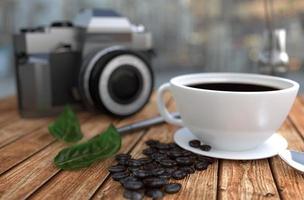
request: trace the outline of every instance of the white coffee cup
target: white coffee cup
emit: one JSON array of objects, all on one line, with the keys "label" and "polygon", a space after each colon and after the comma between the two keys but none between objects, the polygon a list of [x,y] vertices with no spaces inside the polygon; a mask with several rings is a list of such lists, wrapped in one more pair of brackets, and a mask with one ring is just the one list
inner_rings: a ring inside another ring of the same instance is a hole
[{"label": "white coffee cup", "polygon": [[[169,83],[163,84],[158,90],[157,99],[159,112],[168,123],[186,127],[202,141],[216,149],[230,151],[241,151],[254,148],[264,142],[278,130],[286,118],[292,106],[297,94],[300,85],[294,81],[282,78],[271,76],[253,74],[233,73],[201,73],[199,74],[194,74],[178,76],[171,79]],[[278,88],[278,90],[269,91],[247,92],[225,91],[202,89],[187,86],[199,83],[244,83],[268,86]],[[163,100],[164,91],[171,91],[176,102],[177,110],[181,114],[181,119],[177,119],[171,116],[165,107]]]}]

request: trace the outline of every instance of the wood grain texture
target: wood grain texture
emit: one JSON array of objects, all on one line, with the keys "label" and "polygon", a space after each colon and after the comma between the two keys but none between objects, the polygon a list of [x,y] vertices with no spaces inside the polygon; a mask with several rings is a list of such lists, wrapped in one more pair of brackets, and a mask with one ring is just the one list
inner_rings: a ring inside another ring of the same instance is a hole
[{"label": "wood grain texture", "polygon": [[0,128],[1,128],[6,125],[10,123],[14,123],[16,121],[20,119],[19,113],[15,110],[12,110],[8,111],[2,111],[0,115]]},{"label": "wood grain texture", "polygon": [[[112,181],[106,169],[113,163],[113,158],[97,163],[86,169],[75,171],[61,171],[53,165],[53,158],[66,145],[62,142],[57,141],[48,133],[46,128],[51,118],[45,119],[20,119],[16,110],[16,98],[10,97],[5,100],[0,100],[0,199],[24,199],[28,197],[34,199],[122,199],[122,188],[119,183]],[[304,199],[302,194],[304,190],[304,175],[292,169],[277,156],[267,160],[245,161],[235,161],[221,160],[211,165],[206,171],[198,172],[178,182],[182,183],[182,189],[179,193],[172,195],[166,195],[166,199],[269,199]],[[150,139],[157,139],[163,142],[171,142],[173,134],[178,127],[165,124],[124,136],[121,152],[129,152],[136,157],[140,157],[146,141]],[[289,118],[284,124],[279,131],[289,141],[289,148],[304,151],[304,96],[297,99],[290,113]],[[119,120],[103,115],[89,117],[82,121],[82,128],[85,133],[85,138],[89,138],[97,134],[111,122],[120,126],[150,117],[157,112],[155,101],[155,95],[152,100],[143,111],[134,116],[123,120]],[[170,105],[170,110],[174,109],[174,104]],[[166,99],[170,99],[169,95]]]},{"label": "wood grain texture", "polygon": [[[216,198],[217,178],[217,168],[218,164],[216,162],[210,165],[206,171],[197,172],[188,177],[183,180],[171,182],[178,182],[182,184],[182,188],[179,193],[165,196],[165,199],[179,199],[183,200],[188,199],[198,199],[196,198],[212,200]],[[141,153],[144,148],[146,148],[145,141],[152,139],[158,140],[162,142],[173,142],[173,136],[178,127],[166,124],[156,127],[151,128],[144,136],[136,146],[131,152],[131,155],[136,158],[144,156]],[[114,181],[110,177],[94,195],[93,199],[112,199],[110,200],[118,199],[122,199],[123,189],[119,183]],[[170,110],[174,110],[174,104],[170,104]],[[194,187],[199,187],[199,189],[194,189]]]},{"label": "wood grain texture", "polygon": [[302,137],[303,139],[304,137],[304,104],[300,99],[301,98],[297,98],[289,114],[290,119],[291,119],[299,133]]},{"label": "wood grain texture", "polygon": [[[31,157],[26,160],[14,168],[4,174],[0,178],[0,182],[6,184],[0,184],[0,197],[3,199],[21,199],[31,194],[41,186],[48,180],[61,170],[54,168],[52,161],[55,156],[61,148],[62,149],[65,145],[60,142],[54,142],[38,153]],[[115,122],[114,119],[107,116],[98,116],[91,119],[83,124],[82,127],[86,137],[90,137],[95,135],[108,126],[109,122]],[[135,116],[128,119],[132,120],[132,119],[136,121]],[[32,176],[29,180],[27,174],[31,174]],[[13,184],[16,182],[20,182],[20,184]],[[35,164],[34,168],[30,167]],[[155,103],[152,104],[155,105]]]},{"label": "wood grain texture", "polygon": [[235,199],[279,199],[279,195],[274,182],[267,158],[262,160],[246,161],[241,161],[221,160],[219,170],[219,182],[218,191],[219,199],[228,199],[226,200]]},{"label": "wood grain texture", "polygon": [[[60,171],[53,163],[53,159],[59,151],[63,148],[67,146],[64,142],[57,141],[43,149],[38,153],[27,159],[23,162],[0,176],[0,199],[23,199],[31,194],[45,183],[56,174]],[[83,124],[82,129],[84,133],[95,131],[97,126],[100,128],[104,129],[108,123],[112,119],[106,116],[98,116],[87,121]],[[92,129],[92,122],[95,125]]]},{"label": "wood grain texture", "polygon": [[11,96],[3,98],[0,100],[0,112],[7,111],[15,110],[16,112],[17,108],[17,98],[14,96]]},{"label": "wood grain texture", "polygon": [[[87,199],[91,197],[107,177],[108,173],[107,169],[113,162],[114,158],[110,158],[88,168],[77,171],[62,171],[54,177],[46,184],[37,191],[31,196],[31,199],[42,199],[40,198],[49,199]],[[153,96],[152,101],[145,107],[143,111],[133,116],[126,119],[115,124],[117,127],[147,118],[150,118],[158,114],[158,113],[155,101],[155,96]],[[122,145],[120,153],[126,153],[130,151],[136,144],[140,139],[145,132],[146,131],[138,131],[133,133],[124,135],[122,141]],[[73,184],[68,184],[72,181],[73,179]],[[100,127],[99,131],[104,129]],[[168,96],[167,101],[170,100]],[[99,125],[96,123],[95,127]],[[104,126],[108,124],[106,123]]]},{"label": "wood grain texture", "polygon": [[267,159],[261,159],[263,160],[243,161],[220,160],[219,169],[219,176],[218,195],[219,199],[223,199],[227,200],[234,199],[279,199],[280,197],[275,184],[272,174],[272,172]]},{"label": "wood grain texture", "polygon": [[0,199],[6,200],[7,199],[24,199],[34,190],[35,190],[41,186],[46,182],[54,175],[60,170],[53,164],[53,160],[54,156],[58,153],[58,150],[63,148],[66,145],[63,143],[56,142],[23,162],[8,172],[0,176]]},{"label": "wood grain texture", "polygon": [[[32,155],[44,148],[48,145],[52,143],[56,140],[49,132],[47,126],[45,126],[41,128],[28,134],[12,143],[9,144],[0,149],[0,158],[1,162],[0,169],[0,174],[8,170]],[[81,123],[83,123],[89,118],[93,116],[92,114],[86,112],[84,113],[77,114]]]},{"label": "wood grain texture", "polygon": [[5,125],[9,123],[12,123],[17,120],[20,119],[19,113],[17,109],[16,100],[16,98],[14,97],[7,97],[5,98],[0,100],[0,129]]},{"label": "wood grain texture", "polygon": [[[304,192],[304,174],[297,171],[290,167],[282,160],[277,156],[270,159],[271,166],[274,176],[280,195],[283,199],[304,199],[303,190]],[[288,119],[279,131],[280,134],[284,136],[287,140],[289,144],[289,149],[304,151],[304,143],[302,139],[299,135],[297,131]]]},{"label": "wood grain texture", "polygon": [[30,133],[42,127],[42,126],[46,126],[52,119],[53,118],[43,118],[41,119],[21,119],[15,122],[9,124],[5,126],[0,129],[0,148],[23,136],[28,133]]}]

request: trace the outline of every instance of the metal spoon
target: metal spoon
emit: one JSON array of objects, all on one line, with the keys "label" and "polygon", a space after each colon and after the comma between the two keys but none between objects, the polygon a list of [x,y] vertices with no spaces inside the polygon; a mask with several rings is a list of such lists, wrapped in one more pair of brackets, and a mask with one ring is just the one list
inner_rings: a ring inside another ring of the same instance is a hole
[{"label": "metal spoon", "polygon": [[[124,126],[117,129],[119,133],[123,134],[124,133],[130,132],[141,129],[155,125],[160,124],[165,122],[163,117],[159,116],[155,117],[136,122],[135,123]],[[179,113],[175,112],[171,113],[174,117],[179,118]]]},{"label": "metal spoon", "polygon": [[289,150],[288,149],[281,151],[279,154],[280,158],[285,161],[288,165],[297,170],[301,172],[304,172],[304,152],[300,152],[292,150]]}]

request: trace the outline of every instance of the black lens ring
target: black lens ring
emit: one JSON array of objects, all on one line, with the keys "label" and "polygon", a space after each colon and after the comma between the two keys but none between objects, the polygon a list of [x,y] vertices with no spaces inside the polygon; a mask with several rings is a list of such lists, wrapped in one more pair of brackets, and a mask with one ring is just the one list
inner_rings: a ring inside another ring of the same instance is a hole
[{"label": "black lens ring", "polygon": [[[95,106],[100,110],[105,111],[110,114],[114,115],[118,117],[126,117],[131,115],[137,112],[138,110],[135,111],[131,113],[124,115],[120,115],[113,113],[103,105],[99,95],[99,78],[104,68],[108,63],[111,60],[115,57],[124,54],[128,54],[133,55],[140,58],[148,67],[148,69],[150,72],[151,78],[151,82],[152,80],[150,91],[152,92],[152,88],[154,84],[153,72],[150,65],[148,60],[145,57],[138,53],[136,53],[130,50],[120,49],[122,50],[117,50],[110,52],[99,58],[97,62],[95,63],[90,76],[89,81],[89,93],[91,94],[92,100]],[[151,92],[150,92],[149,98],[151,96]],[[148,97],[147,102],[149,99]]]},{"label": "black lens ring", "polygon": [[[114,70],[110,76],[109,81],[108,87],[109,93],[112,99],[116,102],[120,104],[127,104],[131,103],[138,98],[142,91],[143,87],[143,80],[142,75],[137,68],[131,65],[121,65],[120,67]],[[139,82],[138,85],[139,86],[137,89],[136,93],[127,99],[125,99],[119,98],[117,94],[114,93],[116,93],[113,88],[113,85],[111,85],[112,78],[115,73],[121,69],[125,69],[131,72],[133,72]]]}]

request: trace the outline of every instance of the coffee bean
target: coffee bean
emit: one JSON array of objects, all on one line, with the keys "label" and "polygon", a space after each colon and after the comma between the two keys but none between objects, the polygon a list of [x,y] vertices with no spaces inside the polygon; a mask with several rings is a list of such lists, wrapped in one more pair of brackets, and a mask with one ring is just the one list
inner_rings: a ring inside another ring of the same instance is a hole
[{"label": "coffee bean", "polygon": [[146,164],[142,167],[144,170],[149,170],[149,171],[159,167],[159,164],[158,164],[154,162]]},{"label": "coffee bean", "polygon": [[143,164],[142,165],[148,164],[148,163],[152,162],[152,159],[148,158],[141,158],[137,159],[139,161]]},{"label": "coffee bean", "polygon": [[111,177],[116,181],[117,181],[124,178],[129,176],[129,173],[125,171],[126,172],[118,172],[111,174]]},{"label": "coffee bean", "polygon": [[215,161],[215,159],[208,157],[200,155],[198,157],[197,155],[197,160],[200,161],[207,162],[211,164]]},{"label": "coffee bean", "polygon": [[142,200],[144,197],[144,193],[139,191],[137,191],[125,190],[123,195],[124,197],[124,198],[132,200]]},{"label": "coffee bean", "polygon": [[156,176],[158,176],[164,173],[165,171],[165,169],[163,168],[157,168],[153,169],[150,171],[151,175]]},{"label": "coffee bean", "polygon": [[179,157],[175,159],[178,164],[182,166],[191,165],[193,164],[193,160],[191,158],[187,157]]},{"label": "coffee bean", "polygon": [[129,154],[117,154],[115,157],[117,161],[120,160],[127,160],[131,158],[131,155]]},{"label": "coffee bean", "polygon": [[132,173],[137,170],[142,169],[139,167],[128,167],[128,171],[130,171]]},{"label": "coffee bean", "polygon": [[158,142],[160,141],[155,140],[149,140],[145,142],[148,146],[155,146],[160,143]]},{"label": "coffee bean", "polygon": [[189,158],[190,159],[194,162],[197,160],[197,156],[196,155],[193,155],[189,156]]},{"label": "coffee bean", "polygon": [[125,181],[123,182],[123,186],[125,189],[132,190],[137,190],[142,188],[143,187],[143,183],[140,181]]},{"label": "coffee bean", "polygon": [[148,148],[143,150],[143,154],[149,156],[153,154],[154,153],[156,153],[156,150],[152,148]]},{"label": "coffee bean", "polygon": [[133,167],[138,167],[142,165],[142,162],[138,160],[134,159],[130,159],[128,162],[128,166]]},{"label": "coffee bean", "polygon": [[[178,192],[181,188],[181,184],[177,183],[166,184],[172,178],[179,180],[185,178],[188,174],[192,174],[197,170],[202,170],[207,169],[208,165],[215,161],[214,159],[207,157],[195,154],[189,151],[183,149],[174,143],[162,143],[156,140],[149,140],[145,142],[149,147],[143,150],[143,154],[147,156],[137,159],[132,159],[130,154],[120,154],[116,155],[116,160],[118,164],[112,166],[108,169],[113,179],[120,182],[125,189],[124,193],[124,197],[130,199],[144,199],[144,191],[146,195],[155,199],[159,199],[163,197],[165,192],[171,194]],[[194,140],[189,142],[189,145],[196,148],[202,148],[210,151],[211,147],[207,145],[200,145],[199,140]]]},{"label": "coffee bean", "polygon": [[109,168],[108,169],[109,172],[113,173],[118,172],[122,172],[126,170],[126,167],[121,165],[115,165],[113,166],[112,166]]},{"label": "coffee bean", "polygon": [[171,174],[165,172],[157,177],[162,178],[163,178],[167,180],[171,178]]},{"label": "coffee bean", "polygon": [[168,183],[170,184],[166,184],[164,187],[164,190],[165,192],[170,194],[177,193],[179,190],[180,192],[181,186],[181,184],[179,183]]},{"label": "coffee bean", "polygon": [[177,165],[177,162],[173,160],[169,159],[162,159],[164,160],[160,160],[160,164],[165,167],[173,167]]},{"label": "coffee bean", "polygon": [[182,151],[176,150],[170,150],[172,151],[168,151],[167,154],[170,158],[175,158],[183,156],[183,155]]},{"label": "coffee bean", "polygon": [[151,158],[157,161],[164,160],[162,159],[166,159],[169,158],[165,155],[160,153],[156,153],[154,154],[153,155],[152,153]]},{"label": "coffee bean", "polygon": [[162,178],[154,177],[150,177],[152,178],[145,178],[143,181],[144,185],[148,187],[155,188],[159,188],[165,185],[166,183],[166,179]]},{"label": "coffee bean", "polygon": [[177,148],[178,146],[174,143],[169,143],[168,146],[172,149],[173,148]]},{"label": "coffee bean", "polygon": [[153,200],[162,199],[162,198],[164,195],[162,191],[158,189],[150,189],[152,190],[148,190],[146,193],[146,195],[152,198]]},{"label": "coffee bean", "polygon": [[162,154],[167,154],[168,150],[167,149],[165,150],[162,149],[162,150],[157,151]]},{"label": "coffee bean", "polygon": [[175,151],[173,150],[179,151],[184,150],[182,148],[177,145],[176,146],[170,149],[170,150]]},{"label": "coffee bean", "polygon": [[179,168],[184,171],[188,174],[191,174],[195,172],[195,168],[192,166],[186,166]]},{"label": "coffee bean", "polygon": [[202,143],[198,140],[193,140],[189,141],[189,146],[196,148],[199,148],[201,144]]},{"label": "coffee bean", "polygon": [[201,145],[199,148],[203,151],[210,151],[211,150],[211,146],[204,144],[205,145]]},{"label": "coffee bean", "polygon": [[119,159],[121,160],[117,160],[117,162],[120,166],[121,165],[127,166],[128,165],[128,161],[130,160],[127,159]]},{"label": "coffee bean", "polygon": [[135,177],[131,176],[130,176],[123,178],[118,181],[122,184],[127,181],[139,181],[139,179]]},{"label": "coffee bean", "polygon": [[160,143],[155,146],[155,147],[160,150],[166,150],[170,148],[170,146],[168,144]]},{"label": "coffee bean", "polygon": [[165,169],[165,173],[167,173],[171,175],[172,175],[173,172],[177,170],[177,168],[175,167],[171,167],[173,168],[167,168]]},{"label": "coffee bean", "polygon": [[199,170],[204,170],[208,168],[209,163],[207,162],[199,161],[201,162],[196,163],[195,165],[195,169],[201,171]]},{"label": "coffee bean", "polygon": [[184,150],[183,149],[182,153],[184,157],[187,157],[192,155],[192,152]]},{"label": "coffee bean", "polygon": [[136,170],[134,170],[133,173],[134,176],[140,178],[145,178],[151,175],[152,174],[148,171],[140,169]]},{"label": "coffee bean", "polygon": [[179,180],[185,178],[187,175],[187,173],[182,170],[177,170],[172,173],[172,177],[177,180]]}]

